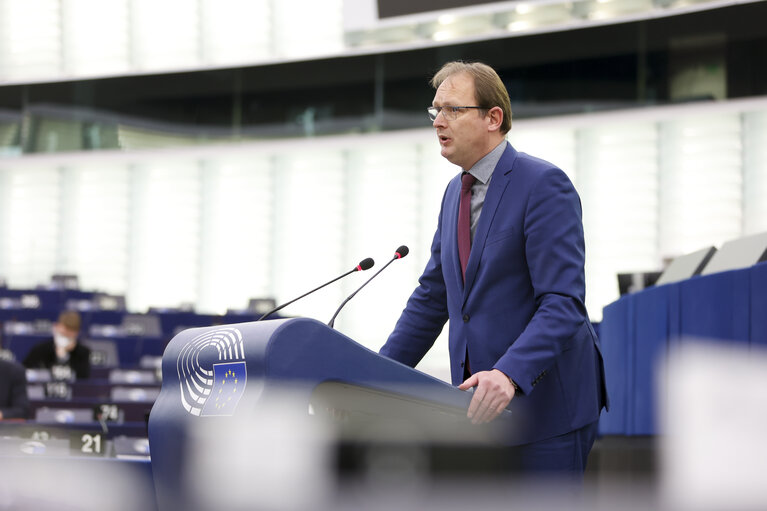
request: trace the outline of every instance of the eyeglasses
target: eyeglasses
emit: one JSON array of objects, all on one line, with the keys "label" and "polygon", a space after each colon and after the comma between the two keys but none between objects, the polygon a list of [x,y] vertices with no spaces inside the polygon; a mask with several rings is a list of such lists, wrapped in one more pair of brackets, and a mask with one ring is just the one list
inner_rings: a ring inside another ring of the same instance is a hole
[{"label": "eyeglasses", "polygon": [[426,109],[431,121],[434,121],[441,112],[447,120],[453,120],[457,119],[459,112],[465,109],[472,109],[487,110],[487,108],[478,106],[451,106],[435,107],[433,106]]}]

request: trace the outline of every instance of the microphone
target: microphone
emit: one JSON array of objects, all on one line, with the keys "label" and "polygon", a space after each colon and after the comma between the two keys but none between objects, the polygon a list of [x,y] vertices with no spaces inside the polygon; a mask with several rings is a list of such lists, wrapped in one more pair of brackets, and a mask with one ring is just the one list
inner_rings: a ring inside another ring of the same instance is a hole
[{"label": "microphone", "polygon": [[409,251],[408,246],[402,245],[396,249],[395,254],[391,260],[390,260],[377,272],[361,286],[344,300],[342,304],[338,308],[328,324],[329,327],[333,328],[335,319],[343,307],[363,288],[374,278],[390,265],[395,260],[403,258],[408,255]]},{"label": "microphone", "polygon": [[363,260],[355,267],[351,270],[324,284],[288,302],[282,304],[272,309],[261,316],[257,321],[261,321],[268,316],[276,312],[298,300],[350,274],[354,272],[367,270],[374,266],[374,260],[371,258],[367,258]]}]

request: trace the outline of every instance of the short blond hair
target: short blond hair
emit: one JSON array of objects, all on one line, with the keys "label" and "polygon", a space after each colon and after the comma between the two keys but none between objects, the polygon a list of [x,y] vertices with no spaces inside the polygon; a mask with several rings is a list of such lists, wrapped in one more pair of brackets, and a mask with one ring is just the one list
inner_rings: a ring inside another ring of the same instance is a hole
[{"label": "short blond hair", "polygon": [[80,314],[76,311],[65,311],[61,312],[58,318],[58,323],[70,330],[79,332],[81,325],[81,318]]},{"label": "short blond hair", "polygon": [[496,71],[488,65],[478,62],[453,61],[444,64],[431,80],[431,85],[436,89],[448,78],[456,74],[465,73],[473,77],[475,88],[475,99],[478,106],[489,109],[497,106],[503,111],[503,118],[500,130],[504,135],[510,131],[511,127],[512,114],[509,95],[505,86]]}]

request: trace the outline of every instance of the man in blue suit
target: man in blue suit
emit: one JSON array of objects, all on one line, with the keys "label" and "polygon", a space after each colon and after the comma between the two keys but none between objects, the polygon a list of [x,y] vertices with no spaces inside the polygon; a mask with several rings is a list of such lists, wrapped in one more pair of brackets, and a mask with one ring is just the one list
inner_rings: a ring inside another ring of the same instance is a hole
[{"label": "man in blue suit", "polygon": [[585,308],[584,243],[580,198],[566,175],[552,164],[517,151],[504,139],[511,127],[511,110],[508,92],[493,68],[480,63],[450,62],[431,79],[436,92],[430,112],[443,157],[463,170],[447,185],[428,263],[394,330],[380,352],[413,368],[425,355],[449,318],[449,348],[452,383],[464,390],[475,388],[466,416],[477,424],[493,421],[507,406],[512,413],[514,451],[523,470],[582,474],[597,432],[597,423],[602,407],[607,405],[603,364],[598,342]]}]

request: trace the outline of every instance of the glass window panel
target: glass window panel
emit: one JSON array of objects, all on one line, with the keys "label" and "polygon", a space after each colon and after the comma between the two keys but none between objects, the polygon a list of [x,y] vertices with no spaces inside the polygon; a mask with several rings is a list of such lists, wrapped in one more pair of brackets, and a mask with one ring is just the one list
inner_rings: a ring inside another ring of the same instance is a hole
[{"label": "glass window panel", "polygon": [[270,0],[202,0],[202,35],[204,56],[206,63],[217,64],[242,63],[253,62],[271,56],[272,36],[272,14]]},{"label": "glass window panel", "polygon": [[21,117],[10,114],[5,115],[0,109],[0,156],[17,155],[21,152],[20,143],[21,120],[17,117]]},{"label": "glass window panel", "polygon": [[577,187],[576,174],[576,140],[575,131],[570,127],[557,128],[545,122],[539,127],[537,121],[522,122],[522,130],[517,125],[516,120],[507,137],[514,147],[518,150],[548,161],[562,169]]},{"label": "glass window panel", "polygon": [[744,154],[743,171],[744,177],[743,196],[743,212],[744,216],[743,229],[743,235],[754,234],[767,231],[767,110],[753,112],[744,114]]},{"label": "glass window panel", "polygon": [[82,133],[82,122],[53,118],[44,118],[37,120],[35,128],[36,135],[28,145],[30,152],[44,152],[48,153],[66,151],[77,151],[83,149],[82,144],[83,140]]},{"label": "glass window panel", "polygon": [[11,287],[33,287],[43,282],[47,282],[52,274],[56,273],[59,254],[59,228],[61,172],[55,165],[44,165],[28,166],[24,165],[5,170],[5,184],[8,188],[5,192],[6,203],[2,206],[5,217],[5,232],[1,242],[4,254],[3,273]]},{"label": "glass window panel", "polygon": [[[346,280],[343,287],[346,295],[352,292],[390,260],[399,246],[417,246],[422,244],[419,239],[418,212],[420,194],[417,145],[398,140],[384,146],[361,144],[349,152],[349,211],[347,215],[348,254],[353,263],[369,255],[375,259],[377,265],[364,275]],[[350,302],[339,317],[338,327],[376,351],[384,343],[380,333],[392,329],[405,303],[401,298],[401,291],[411,287],[415,273],[424,263],[409,256],[401,261],[396,261]]]},{"label": "glass window panel", "polygon": [[342,14],[343,14],[342,0],[326,0],[322,2],[311,0],[280,0],[273,3],[274,15],[274,27],[273,31],[276,56],[286,58],[314,55],[330,54],[342,50],[344,38]]},{"label": "glass window panel", "polygon": [[657,249],[658,195],[657,132],[654,122],[632,122],[582,128],[578,130],[578,180],[583,210],[583,219],[586,248],[587,308],[593,320],[600,318],[603,306],[615,300],[619,295],[617,274],[655,270],[658,266]]},{"label": "glass window panel", "polygon": [[661,177],[660,184],[660,252],[663,257],[673,257],[691,252],[713,244],[718,246],[726,241],[740,236],[742,228],[742,152],[740,115],[732,114],[697,116],[662,122],[660,140]]},{"label": "glass window panel", "polygon": [[272,157],[267,153],[256,152],[245,157],[211,157],[204,160],[203,199],[201,214],[202,226],[202,257],[200,267],[201,284],[198,307],[201,311],[224,313],[228,309],[245,309],[250,298],[272,296],[272,256],[274,215]]},{"label": "glass window panel", "polygon": [[130,71],[129,50],[129,0],[62,0],[64,58],[65,72],[80,76],[89,75],[112,74]]},{"label": "glass window panel", "polygon": [[199,65],[200,59],[199,20],[197,2],[190,2],[186,0],[132,0],[132,49],[134,53],[134,67],[139,70],[175,69]]},{"label": "glass window panel", "polygon": [[62,70],[61,53],[61,31],[58,0],[0,0],[0,80],[20,80],[59,76]]},{"label": "glass window panel", "polygon": [[117,134],[118,144],[121,149],[127,150],[150,149],[156,149],[166,147],[180,147],[194,145],[198,145],[200,142],[198,136],[188,135],[176,135],[161,131],[129,126],[125,124],[121,124],[117,126]]},{"label": "glass window panel", "polygon": [[62,255],[59,271],[78,274],[82,289],[96,289],[123,295],[128,286],[130,210],[131,187],[130,170],[127,163],[115,161],[75,165],[65,170],[61,204],[61,220]]},{"label": "glass window panel", "polygon": [[[358,261],[347,261],[344,256],[346,197],[346,178],[344,157],[342,150],[323,150],[316,144],[309,143],[300,147],[292,146],[290,150],[282,150],[275,160],[275,201],[273,269],[274,292],[278,303],[288,301],[352,268]],[[288,315],[302,315],[328,321],[343,298],[343,288],[338,285],[333,285],[297,302],[283,312]]]},{"label": "glass window panel", "polygon": [[133,171],[131,254],[130,282],[126,298],[131,309],[142,311],[152,306],[174,307],[184,303],[194,303],[198,298],[198,274],[200,254],[201,194],[200,163],[193,159],[166,159],[160,157],[137,164]]}]

